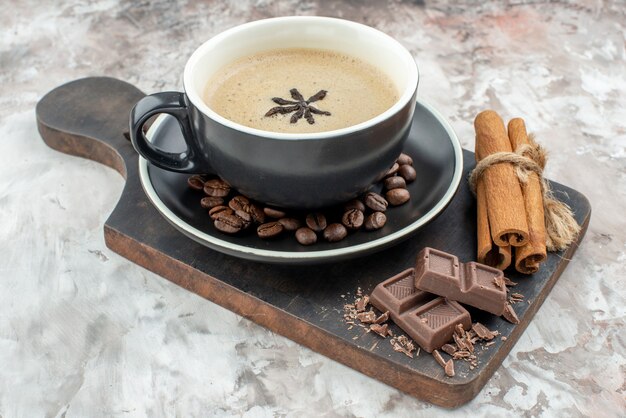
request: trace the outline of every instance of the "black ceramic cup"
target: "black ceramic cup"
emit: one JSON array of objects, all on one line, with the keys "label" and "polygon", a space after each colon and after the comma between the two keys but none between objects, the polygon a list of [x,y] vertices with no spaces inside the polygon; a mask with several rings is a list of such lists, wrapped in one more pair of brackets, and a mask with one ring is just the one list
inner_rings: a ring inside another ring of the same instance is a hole
[{"label": "black ceramic cup", "polygon": [[[221,33],[200,46],[189,59],[185,67],[183,80],[185,92],[165,92],[149,95],[139,101],[130,113],[130,128],[132,143],[139,154],[160,168],[183,173],[216,173],[244,195],[267,204],[287,208],[312,209],[344,202],[367,190],[393,163],[401,151],[410,129],[415,107],[418,73],[414,58],[400,43],[382,32],[361,24],[335,18],[298,16],[268,19],[244,24]],[[325,132],[300,134],[270,132],[252,128],[230,121],[209,108],[202,98],[202,92],[213,74],[236,59],[260,52],[280,48],[313,48],[330,50],[354,56],[377,67],[393,81],[399,93],[399,99],[385,112],[369,120],[350,127]],[[165,113],[178,119],[186,144],[185,152],[173,153],[159,149],[149,142],[143,132],[143,126],[152,116]]]}]

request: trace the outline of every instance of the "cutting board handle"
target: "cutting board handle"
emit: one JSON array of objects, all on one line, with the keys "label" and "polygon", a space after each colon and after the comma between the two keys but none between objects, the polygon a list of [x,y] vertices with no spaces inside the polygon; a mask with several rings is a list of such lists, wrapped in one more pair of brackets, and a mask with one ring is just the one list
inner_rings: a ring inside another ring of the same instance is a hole
[{"label": "cutting board handle", "polygon": [[132,159],[136,160],[136,154],[128,138],[129,114],[131,109],[145,94],[129,83],[111,77],[88,77],[64,84],[47,93],[36,105],[36,114],[38,129],[45,143],[52,148],[68,154],[83,157],[99,162],[115,169],[126,178],[127,172],[127,163]]}]

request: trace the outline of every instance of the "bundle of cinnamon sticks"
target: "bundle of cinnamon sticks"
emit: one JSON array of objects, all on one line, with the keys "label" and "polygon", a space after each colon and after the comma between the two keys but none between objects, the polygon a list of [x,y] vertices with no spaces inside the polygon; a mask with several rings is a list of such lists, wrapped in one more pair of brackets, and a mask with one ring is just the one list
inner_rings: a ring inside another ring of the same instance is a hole
[{"label": "bundle of cinnamon sticks", "polygon": [[[546,258],[546,230],[544,220],[544,211],[541,181],[536,172],[524,176],[524,181],[520,181],[515,165],[508,162],[488,165],[475,182],[477,202],[477,222],[478,254],[477,261],[503,270],[509,266],[513,260],[517,271],[527,274],[535,273]],[[488,110],[480,113],[475,120],[476,141],[475,152],[477,163],[495,153],[511,153],[524,144],[531,145],[523,119],[512,119],[508,125],[508,133],[500,116],[494,111]]]}]

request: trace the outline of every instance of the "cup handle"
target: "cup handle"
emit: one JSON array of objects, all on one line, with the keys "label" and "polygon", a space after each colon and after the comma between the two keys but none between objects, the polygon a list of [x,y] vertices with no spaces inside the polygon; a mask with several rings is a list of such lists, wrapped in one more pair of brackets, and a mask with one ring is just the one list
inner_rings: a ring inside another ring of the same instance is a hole
[{"label": "cup handle", "polygon": [[[130,113],[130,135],[132,144],[138,153],[156,166],[171,171],[185,173],[211,173],[212,171],[201,159],[201,154],[196,142],[189,115],[184,93],[178,92],[161,92],[143,97],[137,102]],[[176,118],[179,123],[183,137],[187,147],[185,151],[178,153],[167,152],[160,149],[147,140],[143,131],[144,124],[153,116],[162,113],[169,114]]]}]

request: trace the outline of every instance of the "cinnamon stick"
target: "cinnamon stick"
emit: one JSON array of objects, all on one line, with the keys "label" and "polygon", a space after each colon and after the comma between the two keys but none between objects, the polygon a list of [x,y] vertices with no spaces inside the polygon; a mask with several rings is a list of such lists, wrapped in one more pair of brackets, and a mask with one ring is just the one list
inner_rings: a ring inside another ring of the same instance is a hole
[{"label": "cinnamon stick", "polygon": [[485,188],[482,179],[479,179],[476,186],[477,206],[477,231],[478,253],[477,262],[484,264],[503,270],[507,268],[511,263],[511,246],[502,247],[495,245],[492,240],[489,225],[486,195],[485,194]]},{"label": "cinnamon stick", "polygon": [[[532,274],[539,270],[539,264],[545,260],[547,255],[546,244],[546,234],[542,191],[539,177],[534,172],[529,174],[526,182],[521,182],[521,187],[526,213],[528,227],[529,237],[528,243],[515,249],[515,267],[517,271],[526,274]],[[532,145],[529,139],[523,119],[519,118],[515,118],[510,121],[508,125],[508,134],[511,145],[514,150],[523,145]]]},{"label": "cinnamon stick", "polygon": [[[491,237],[496,245],[504,247],[511,245],[515,247],[523,246],[527,243],[529,235],[524,202],[520,185],[514,167],[509,163],[500,163],[486,168],[481,179],[484,185],[487,204],[487,211]],[[490,155],[499,152],[512,152],[511,145],[503,121],[495,111],[487,110],[478,114],[474,122],[476,134],[476,160],[480,161]]]}]

